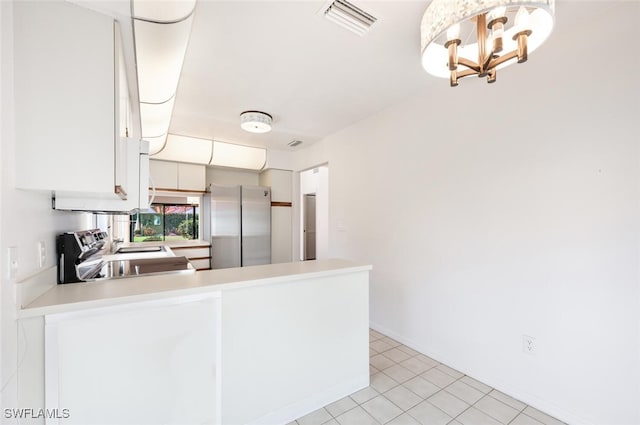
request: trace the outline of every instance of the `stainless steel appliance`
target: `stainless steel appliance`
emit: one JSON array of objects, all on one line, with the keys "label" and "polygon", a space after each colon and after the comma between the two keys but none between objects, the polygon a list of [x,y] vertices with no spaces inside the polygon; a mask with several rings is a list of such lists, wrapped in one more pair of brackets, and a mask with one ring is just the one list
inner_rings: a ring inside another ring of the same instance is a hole
[{"label": "stainless steel appliance", "polygon": [[212,268],[216,269],[266,264],[271,264],[271,191],[269,187],[253,186],[230,186],[212,185],[210,194],[205,197],[206,207],[210,209],[210,221],[204,228],[205,232],[210,231],[212,244]]},{"label": "stainless steel appliance", "polygon": [[[58,283],[60,284],[102,280],[120,278],[172,273],[192,273],[196,270],[189,262],[186,257],[176,257],[171,252],[163,247],[139,247],[121,248],[116,255],[110,255],[106,253],[108,237],[107,233],[97,229],[78,232],[70,232],[59,235],[56,242],[58,255]],[[168,251],[167,257],[151,258],[137,258],[137,256],[164,251]]]},{"label": "stainless steel appliance", "polygon": [[57,236],[56,244],[58,259],[58,283],[70,283],[83,281],[79,275],[87,273],[83,267],[80,274],[79,272],[79,268],[88,260],[100,255],[107,242],[107,233],[97,229],[77,232],[69,232]]}]

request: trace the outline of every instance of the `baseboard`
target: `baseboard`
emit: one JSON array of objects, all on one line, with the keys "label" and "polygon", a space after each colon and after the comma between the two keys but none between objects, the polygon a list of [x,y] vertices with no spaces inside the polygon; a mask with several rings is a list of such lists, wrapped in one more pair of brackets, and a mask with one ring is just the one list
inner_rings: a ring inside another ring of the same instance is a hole
[{"label": "baseboard", "polygon": [[349,381],[341,383],[322,392],[311,396],[305,399],[263,416],[256,420],[249,423],[248,425],[264,425],[287,424],[305,415],[343,398],[370,385],[368,373],[367,376],[362,376]]},{"label": "baseboard", "polygon": [[588,421],[576,413],[568,411],[547,400],[535,396],[520,388],[473,371],[469,370],[446,359],[438,353],[434,352],[419,344],[396,333],[390,329],[376,323],[370,321],[370,328],[387,336],[421,353],[447,365],[514,398],[562,421],[571,425],[598,425],[598,424]]}]

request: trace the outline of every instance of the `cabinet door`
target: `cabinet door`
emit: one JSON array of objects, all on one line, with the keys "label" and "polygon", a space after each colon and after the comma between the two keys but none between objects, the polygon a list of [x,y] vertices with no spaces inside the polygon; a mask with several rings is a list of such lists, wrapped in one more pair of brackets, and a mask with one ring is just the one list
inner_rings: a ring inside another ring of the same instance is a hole
[{"label": "cabinet door", "polygon": [[116,64],[117,41],[115,23],[112,18],[67,2],[25,2],[14,2],[14,68],[16,155],[16,186],[25,189],[68,191],[115,196],[115,160],[119,139],[116,90],[118,75]]},{"label": "cabinet door", "polygon": [[206,187],[206,166],[200,165],[178,163],[178,189],[183,190],[204,191]]},{"label": "cabinet door", "polygon": [[207,294],[201,296],[183,297],[47,316],[45,328],[45,396],[47,409],[69,409],[70,417],[60,421],[59,424],[217,424],[220,411],[217,405],[220,382],[218,350],[220,337],[219,324],[220,300],[218,294]]},{"label": "cabinet door", "polygon": [[150,176],[153,184],[157,190],[174,190],[178,188],[178,164],[171,162],[152,160],[150,160]]},{"label": "cabinet door", "polygon": [[150,161],[148,153],[148,141],[141,141],[141,152],[139,160],[139,208],[142,210],[149,208],[150,194],[149,188],[150,180]]},{"label": "cabinet door", "polygon": [[[121,187],[126,189],[126,199],[118,198],[114,199],[102,198],[93,194],[88,194],[72,192],[56,192],[54,203],[55,209],[64,210],[98,211],[105,212],[128,212],[138,208],[148,208],[148,202],[148,166],[144,161],[148,162],[148,155],[141,155],[141,144],[146,142],[132,139],[121,138],[120,142],[123,148],[120,164],[126,164],[127,168],[124,173],[126,180]],[[139,183],[144,181],[144,186]]]}]

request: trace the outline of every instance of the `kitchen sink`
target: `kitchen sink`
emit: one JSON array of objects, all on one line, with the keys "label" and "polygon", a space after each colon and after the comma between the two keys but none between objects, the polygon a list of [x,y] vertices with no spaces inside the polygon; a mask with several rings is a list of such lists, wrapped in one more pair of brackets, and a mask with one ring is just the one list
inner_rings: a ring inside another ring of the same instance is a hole
[{"label": "kitchen sink", "polygon": [[161,246],[151,246],[147,247],[121,247],[115,252],[119,254],[132,253],[143,253],[162,252],[166,252],[165,247]]},{"label": "kitchen sink", "polygon": [[170,274],[191,274],[195,272],[195,268],[190,263],[186,257],[166,257],[164,258],[154,258],[102,261],[91,267],[87,267],[81,275],[82,280],[89,281],[96,281],[143,276]]}]

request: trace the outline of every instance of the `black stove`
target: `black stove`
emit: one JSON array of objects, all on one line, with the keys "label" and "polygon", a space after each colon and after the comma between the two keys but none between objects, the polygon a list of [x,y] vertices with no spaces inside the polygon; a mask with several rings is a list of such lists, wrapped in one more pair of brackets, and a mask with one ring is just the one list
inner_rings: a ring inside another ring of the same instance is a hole
[{"label": "black stove", "polygon": [[[108,240],[108,234],[98,229],[93,229],[76,232],[69,232],[61,234],[57,238],[56,244],[58,256],[58,284],[82,282],[81,275],[87,275],[86,266],[95,266],[90,260],[101,256]],[[82,273],[79,273],[80,269],[82,269]]]}]

